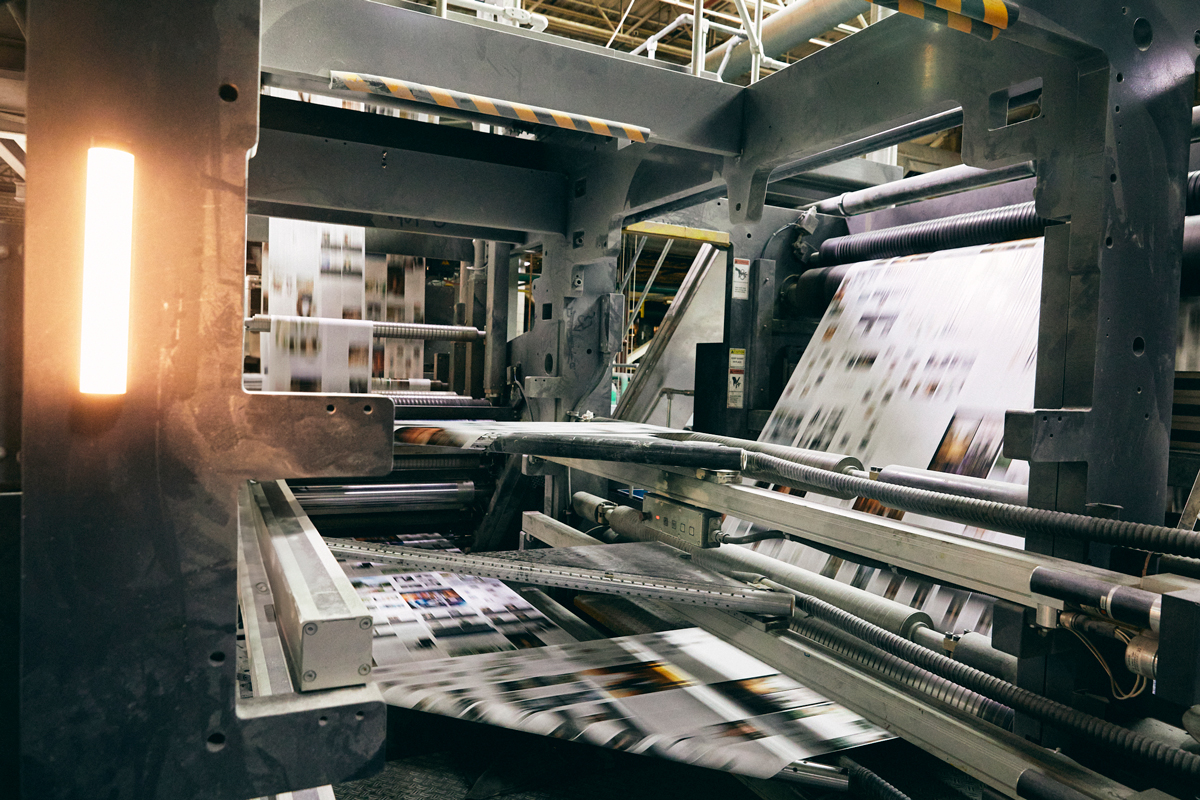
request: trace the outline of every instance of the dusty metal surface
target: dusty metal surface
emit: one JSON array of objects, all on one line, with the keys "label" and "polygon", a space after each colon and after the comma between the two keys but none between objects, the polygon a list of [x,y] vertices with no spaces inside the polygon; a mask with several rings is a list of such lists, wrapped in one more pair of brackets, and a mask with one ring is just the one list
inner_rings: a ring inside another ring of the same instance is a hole
[{"label": "dusty metal surface", "polygon": [[[26,317],[24,401],[24,535],[22,603],[22,780],[26,793],[43,797],[246,797],[327,783],[361,774],[381,751],[383,707],[365,693],[352,700],[285,694],[239,701],[235,676],[237,492],[244,480],[373,474],[391,469],[392,403],[376,396],[248,396],[241,388],[246,157],[257,136],[258,3],[232,0],[203,4],[130,2],[117,7],[65,0],[31,8],[29,133],[38,143],[29,160],[26,304],[39,312]],[[94,142],[117,143],[136,158],[128,393],[115,397],[79,393],[80,298],[86,156]]]}]

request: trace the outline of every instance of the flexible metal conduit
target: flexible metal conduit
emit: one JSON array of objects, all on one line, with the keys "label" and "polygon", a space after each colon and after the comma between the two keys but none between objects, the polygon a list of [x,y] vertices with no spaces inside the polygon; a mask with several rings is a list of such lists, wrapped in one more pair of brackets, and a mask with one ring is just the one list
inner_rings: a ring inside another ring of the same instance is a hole
[{"label": "flexible metal conduit", "polygon": [[745,473],[751,476],[799,487],[813,486],[828,491],[873,499],[890,507],[1022,536],[1032,533],[1058,535],[1162,553],[1193,556],[1200,556],[1200,533],[1162,526],[1098,518],[963,497],[892,484],[821,470],[759,453],[747,453]]},{"label": "flexible metal conduit", "polygon": [[[881,482],[925,489],[933,491],[1022,506],[1028,506],[1028,486],[1002,481],[978,478],[896,465],[890,465],[873,474],[861,473],[860,477],[870,477]],[[847,474],[860,474],[852,472]]]},{"label": "flexible metal conduit", "polygon": [[[604,455],[589,456],[560,447],[547,455],[553,457],[624,461],[716,469],[732,469],[733,453],[741,455],[743,473],[753,478],[836,496],[856,496],[876,500],[890,507],[1022,536],[1032,533],[1058,535],[1174,555],[1200,556],[1200,532],[1147,524],[1098,518],[1042,509],[1036,509],[881,482],[812,466],[761,452],[724,448],[719,462],[704,464],[702,457],[691,458],[680,450],[672,453],[680,462],[656,460],[645,439],[615,437],[600,437],[606,446]],[[704,442],[676,443],[679,448],[712,446]],[[634,446],[633,454],[627,457],[625,444]],[[513,434],[503,438],[519,439],[527,435]],[[544,439],[554,439],[552,435],[540,435]]]},{"label": "flexible metal conduit", "polygon": [[819,202],[814,206],[819,213],[846,216],[855,215],[928,198],[1025,179],[1036,175],[1036,165],[1031,160],[1006,167],[990,170],[960,165],[899,180],[860,190],[848,192]]},{"label": "flexible metal conduit", "polygon": [[[1073,732],[1105,747],[1188,777],[1200,777],[1200,756],[1170,746],[1033,693],[929,650],[811,596],[806,596],[770,580],[762,583],[779,591],[787,591],[795,596],[797,609],[858,639],[1003,705],[1053,726]],[[803,620],[797,619],[791,627],[804,636]]]},{"label": "flexible metal conduit", "polygon": [[840,237],[833,237],[822,242],[814,265],[823,267],[866,260],[904,256],[968,246],[1002,242],[1041,236],[1046,227],[1061,223],[1038,215],[1033,200],[1025,203]]},{"label": "flexible metal conduit", "polygon": [[701,441],[666,442],[647,438],[612,436],[557,436],[550,434],[509,434],[498,437],[492,448],[504,452],[565,458],[732,470],[740,463],[742,472],[749,477],[836,496],[857,496],[875,500],[890,507],[1022,536],[1032,533],[1058,535],[1174,555],[1200,556],[1200,532],[1031,508],[891,484],[811,466],[761,452],[725,447]]},{"label": "flexible metal conduit", "polygon": [[[981,694],[944,678],[894,654],[867,643],[823,620],[813,617],[795,617],[790,624],[791,631],[869,669],[920,693],[978,717],[1007,730],[1012,730],[1014,715],[1013,709],[988,698]],[[908,642],[920,650],[919,645]]]}]

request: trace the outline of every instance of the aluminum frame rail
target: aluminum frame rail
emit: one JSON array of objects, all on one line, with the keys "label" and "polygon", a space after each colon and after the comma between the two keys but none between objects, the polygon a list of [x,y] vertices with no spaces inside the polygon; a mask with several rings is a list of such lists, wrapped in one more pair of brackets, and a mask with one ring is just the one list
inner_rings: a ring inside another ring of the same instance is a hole
[{"label": "aluminum frame rail", "polygon": [[905,692],[901,688],[834,655],[818,645],[789,632],[774,634],[747,626],[735,616],[710,609],[676,608],[677,612],[700,627],[881,726],[1008,796],[1019,797],[1018,784],[1031,769],[1078,793],[1061,795],[1106,800],[1134,797],[1133,790],[1081,766],[1061,753],[1045,748],[930,699]]},{"label": "aluminum frame rail", "polygon": [[549,461],[627,485],[644,488],[673,500],[725,513],[792,534],[818,546],[825,545],[887,563],[899,569],[1029,607],[1064,608],[1062,601],[1031,592],[1030,579],[1035,568],[1042,567],[1125,586],[1138,586],[1141,579],[1063,559],[927,529],[845,509],[818,504],[796,496],[742,484],[723,484],[701,480],[681,470],[645,465],[549,457]]},{"label": "aluminum frame rail", "polygon": [[791,615],[793,608],[792,596],[783,593],[716,583],[702,583],[584,568],[540,565],[481,556],[445,553],[369,544],[355,541],[325,538],[326,544],[335,555],[402,565],[419,570],[452,572],[531,584],[668,601],[678,603],[770,615]]}]

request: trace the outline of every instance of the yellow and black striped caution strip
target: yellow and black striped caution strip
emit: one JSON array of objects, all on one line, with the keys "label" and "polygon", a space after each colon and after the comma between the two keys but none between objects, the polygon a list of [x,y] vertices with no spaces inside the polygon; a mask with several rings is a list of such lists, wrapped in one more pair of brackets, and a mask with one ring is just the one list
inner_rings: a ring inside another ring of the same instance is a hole
[{"label": "yellow and black striped caution strip", "polygon": [[1004,30],[1016,23],[1019,15],[1019,7],[1004,0],[869,0],[875,4],[904,14],[936,23],[989,40],[994,40]]},{"label": "yellow and black striped caution strip", "polygon": [[635,142],[646,143],[651,135],[650,129],[643,127],[472,95],[389,78],[344,71],[331,71],[330,88],[394,97],[404,100],[515,120],[551,126],[609,137],[623,138]]}]

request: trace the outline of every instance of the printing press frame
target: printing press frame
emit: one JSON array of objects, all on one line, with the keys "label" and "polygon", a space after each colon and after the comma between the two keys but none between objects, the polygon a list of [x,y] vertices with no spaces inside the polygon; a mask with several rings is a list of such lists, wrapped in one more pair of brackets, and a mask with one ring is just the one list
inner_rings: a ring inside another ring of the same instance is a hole
[{"label": "printing press frame", "polygon": [[[511,344],[511,361],[540,419],[607,410],[607,365],[617,332],[614,269],[622,224],[729,193],[734,256],[758,258],[784,212],[763,209],[769,178],[816,167],[833,147],[841,160],[872,149],[872,135],[961,106],[964,161],[982,168],[1036,160],[1040,214],[1071,221],[1047,234],[1035,412],[1011,416],[1010,447],[1032,459],[1031,504],[1079,512],[1089,503],[1120,505],[1125,519],[1159,523],[1164,509],[1191,97],[1200,40],[1200,11],[1187,2],[1029,1],[1013,30],[990,42],[899,15],[744,89],[492,24],[468,24],[371,2],[219,0],[211,5],[125,3],[118,12],[75,0],[50,0],[30,7],[28,253],[24,382],[22,653],[22,784],[26,796],[247,797],[346,779],[370,767],[382,742],[377,709],[314,694],[242,702],[234,676],[239,492],[247,480],[383,475],[392,467],[392,402],[379,396],[247,395],[239,385],[247,186],[253,211],[392,225],[541,248],[548,267],[535,291],[539,323]],[[328,93],[330,65],[645,126],[653,148],[562,133],[498,148],[487,134],[463,134],[454,152],[408,123],[403,143],[337,140],[312,122],[327,111],[288,109],[298,130],[259,129],[259,83]],[[96,141],[122,141],[139,159],[129,393],[115,400],[79,395],[73,357],[79,341],[78,295],[84,153]],[[1004,793],[1017,793],[1013,770],[980,766],[1028,747],[987,737],[958,763]],[[1091,797],[1129,797],[1128,790],[1057,761],[1046,752],[1029,761]],[[1029,541],[1030,550],[1105,565],[1104,550],[1065,540]],[[1040,79],[1043,115],[1006,125],[1007,102]],[[377,171],[380,148],[420,183],[420,192],[397,192]],[[934,750],[931,714],[882,721]]]}]

